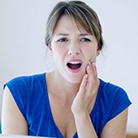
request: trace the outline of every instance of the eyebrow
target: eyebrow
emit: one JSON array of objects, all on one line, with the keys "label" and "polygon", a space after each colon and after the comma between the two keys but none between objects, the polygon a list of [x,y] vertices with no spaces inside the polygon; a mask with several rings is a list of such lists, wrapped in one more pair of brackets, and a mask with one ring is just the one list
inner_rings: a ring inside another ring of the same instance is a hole
[{"label": "eyebrow", "polygon": [[56,34],[56,36],[61,36],[59,35],[65,36],[69,36],[69,34],[59,33],[60,34]]},{"label": "eyebrow", "polygon": [[86,33],[82,34],[84,33],[77,35],[79,36],[87,36],[91,34]]},{"label": "eyebrow", "polygon": [[[67,33],[63,34],[65,33],[58,33],[60,34],[56,34],[56,36],[61,36],[59,35],[65,36],[69,36],[69,34],[65,34]],[[91,34],[86,33],[82,33],[77,36],[87,36]]]}]

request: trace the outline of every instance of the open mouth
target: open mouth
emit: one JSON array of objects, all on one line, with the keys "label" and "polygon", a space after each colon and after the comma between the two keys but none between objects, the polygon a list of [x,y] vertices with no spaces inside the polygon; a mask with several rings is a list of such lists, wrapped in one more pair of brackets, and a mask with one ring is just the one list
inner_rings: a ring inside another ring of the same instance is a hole
[{"label": "open mouth", "polygon": [[71,62],[67,63],[67,65],[70,69],[75,70],[80,68],[81,66],[81,62],[78,62],[74,61],[76,62]]}]

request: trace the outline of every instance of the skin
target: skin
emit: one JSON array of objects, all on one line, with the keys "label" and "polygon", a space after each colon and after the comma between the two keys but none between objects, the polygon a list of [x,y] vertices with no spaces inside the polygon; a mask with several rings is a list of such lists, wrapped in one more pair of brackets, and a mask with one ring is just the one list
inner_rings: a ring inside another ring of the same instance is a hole
[{"label": "skin", "polygon": [[[59,21],[54,31],[51,43],[49,46],[49,48],[53,56],[55,62],[56,68],[53,72],[47,73],[46,77],[47,81],[48,92],[53,116],[55,122],[63,136],[69,138],[73,136],[77,130],[79,138],[85,138],[83,137],[92,138],[98,138],[90,118],[89,115],[93,109],[95,102],[99,85],[99,81],[95,62],[96,62],[96,58],[99,54],[98,45],[95,36],[90,34],[78,24],[79,28],[75,26],[68,16],[62,16]],[[8,88],[6,87],[4,91],[2,114],[2,132],[6,134],[20,134],[27,135],[28,133],[26,120],[23,117],[14,101]],[[126,127],[127,119],[127,109],[126,109],[118,115],[107,123],[104,127],[100,138],[125,138]],[[70,71],[66,64],[71,61],[81,61],[82,64],[80,69],[76,72]]]}]

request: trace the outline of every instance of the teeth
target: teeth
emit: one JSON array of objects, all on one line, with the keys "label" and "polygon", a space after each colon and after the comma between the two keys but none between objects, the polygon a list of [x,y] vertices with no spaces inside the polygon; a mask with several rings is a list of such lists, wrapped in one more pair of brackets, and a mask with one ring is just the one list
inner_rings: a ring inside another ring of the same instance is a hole
[{"label": "teeth", "polygon": [[79,64],[81,63],[76,61],[74,62],[70,62],[70,64]]}]

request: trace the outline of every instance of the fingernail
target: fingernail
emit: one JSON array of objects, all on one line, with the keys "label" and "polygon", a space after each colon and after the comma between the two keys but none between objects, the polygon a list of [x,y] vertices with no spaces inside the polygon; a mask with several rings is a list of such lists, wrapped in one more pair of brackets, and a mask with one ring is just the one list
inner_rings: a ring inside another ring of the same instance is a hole
[{"label": "fingernail", "polygon": [[90,65],[87,66],[88,70],[90,70]]},{"label": "fingernail", "polygon": [[86,80],[88,77],[87,73],[85,76]]},{"label": "fingernail", "polygon": [[91,65],[96,66],[96,63],[94,62],[91,63],[93,64]]}]

